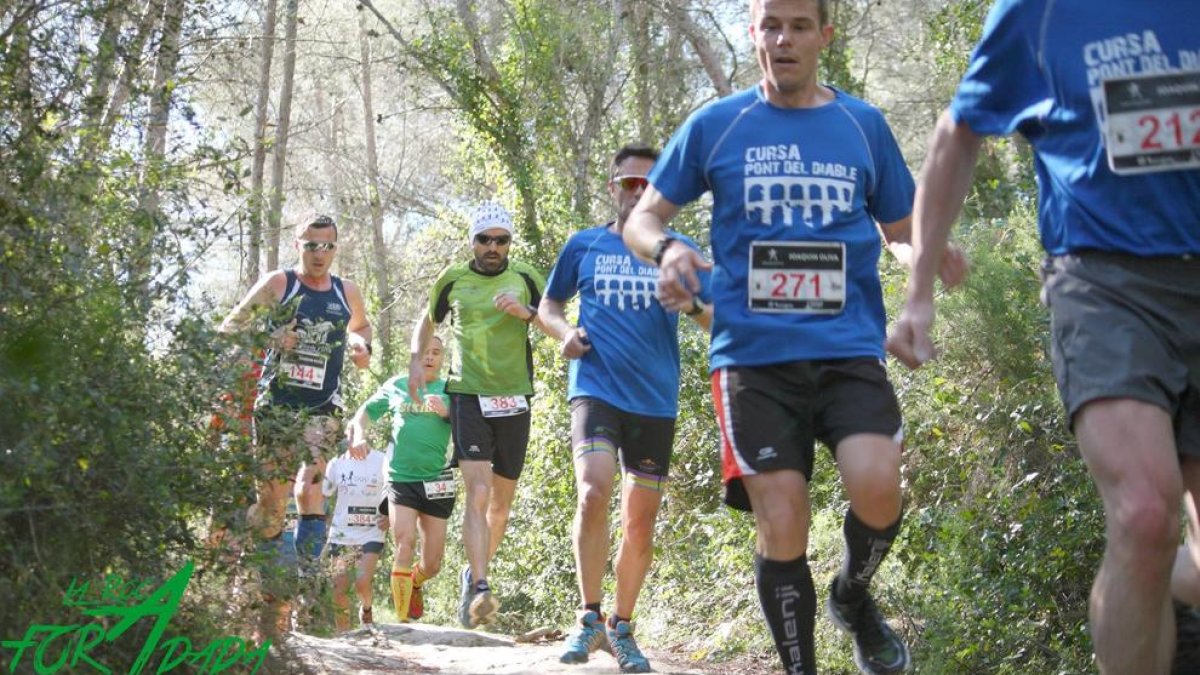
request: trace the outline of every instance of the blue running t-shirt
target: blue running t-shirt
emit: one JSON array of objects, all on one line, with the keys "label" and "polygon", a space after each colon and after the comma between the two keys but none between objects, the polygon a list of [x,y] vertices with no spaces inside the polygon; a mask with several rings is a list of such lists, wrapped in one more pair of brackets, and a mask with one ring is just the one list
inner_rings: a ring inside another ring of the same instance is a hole
[{"label": "blue running t-shirt", "polygon": [[[545,296],[564,303],[576,294],[580,295],[579,325],[586,329],[592,348],[580,358],[570,360],[568,398],[593,397],[624,411],[647,416],[673,418],[677,416],[680,373],[677,331],[679,313],[665,311],[656,297],[658,269],[641,261],[628,250],[620,236],[604,225],[587,229],[572,235],[561,252],[547,283]],[[702,273],[700,298],[708,302],[708,273]],[[694,241],[677,233],[671,234],[696,249]]]},{"label": "blue running t-shirt", "polygon": [[1051,255],[1094,249],[1145,256],[1200,254],[1200,88],[1200,9],[1194,0],[1158,0],[1150,3],[1084,0],[1001,0],[993,6],[969,67],[949,108],[954,119],[982,136],[1020,132],[1034,146],[1040,198],[1039,224],[1043,245]]},{"label": "blue running t-shirt", "polygon": [[816,108],[786,109],[767,103],[758,85],[706,106],[692,115],[671,139],[648,179],[672,204],[683,205],[711,190],[713,197],[711,235],[713,254],[712,293],[715,304],[710,368],[763,365],[788,361],[859,357],[883,358],[886,321],[877,267],[882,241],[875,222],[892,223],[910,215],[915,191],[913,178],[880,111],[862,101],[836,89],[834,101]]}]

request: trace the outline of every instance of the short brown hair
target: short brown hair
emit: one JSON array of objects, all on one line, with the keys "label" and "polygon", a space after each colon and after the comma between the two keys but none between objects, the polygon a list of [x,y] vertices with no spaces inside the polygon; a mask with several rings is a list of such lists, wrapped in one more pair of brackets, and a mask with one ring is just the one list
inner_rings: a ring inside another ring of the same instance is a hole
[{"label": "short brown hair", "polygon": [[326,215],[313,213],[298,221],[294,229],[294,234],[296,239],[300,239],[309,228],[322,229],[329,227],[333,228],[335,239],[336,240],[338,235],[337,226],[333,218]]},{"label": "short brown hair", "polygon": [[619,169],[619,165],[626,159],[630,157],[637,157],[647,159],[653,162],[657,161],[660,154],[658,150],[649,145],[637,143],[631,143],[621,147],[614,156],[610,170],[610,177],[615,177]]},{"label": "short brown hair", "polygon": [[[830,21],[829,18],[828,0],[816,0],[818,7],[819,22],[822,27],[828,25]],[[761,6],[762,0],[750,0],[749,5],[751,20],[754,20],[756,9]]]}]

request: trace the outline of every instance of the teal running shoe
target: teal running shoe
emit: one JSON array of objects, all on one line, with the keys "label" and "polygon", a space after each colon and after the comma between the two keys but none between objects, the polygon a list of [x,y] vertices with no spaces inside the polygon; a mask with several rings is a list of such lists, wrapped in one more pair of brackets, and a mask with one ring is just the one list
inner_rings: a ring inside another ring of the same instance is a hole
[{"label": "teal running shoe", "polygon": [[560,662],[570,664],[579,664],[587,662],[591,653],[600,650],[612,653],[612,649],[609,643],[602,617],[592,610],[581,610],[578,614],[578,621],[566,641],[566,650],[560,658]]},{"label": "teal running shoe", "polygon": [[633,635],[631,623],[624,621],[620,621],[614,626],[606,626],[607,637],[612,649],[613,654],[617,661],[621,672],[626,673],[644,673],[651,672],[650,663],[639,648]]}]

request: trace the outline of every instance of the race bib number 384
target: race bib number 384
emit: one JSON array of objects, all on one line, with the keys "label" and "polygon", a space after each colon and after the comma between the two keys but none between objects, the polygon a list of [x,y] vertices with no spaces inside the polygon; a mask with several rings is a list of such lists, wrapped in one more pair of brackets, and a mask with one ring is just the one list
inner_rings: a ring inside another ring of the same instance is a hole
[{"label": "race bib number 384", "polygon": [[1102,85],[1107,117],[1105,140],[1110,167],[1115,174],[1127,174],[1200,168],[1200,71],[1168,73],[1106,80]]},{"label": "race bib number 384", "polygon": [[763,241],[751,243],[748,297],[750,308],[756,312],[827,314],[841,312],[845,304],[845,245],[841,242],[814,242]]}]

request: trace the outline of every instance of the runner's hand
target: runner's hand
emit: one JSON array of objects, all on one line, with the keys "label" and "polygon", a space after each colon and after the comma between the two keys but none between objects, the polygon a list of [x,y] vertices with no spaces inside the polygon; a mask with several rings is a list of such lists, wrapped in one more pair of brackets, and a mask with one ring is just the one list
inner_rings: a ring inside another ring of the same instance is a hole
[{"label": "runner's hand", "polygon": [[575,327],[568,332],[565,336],[561,346],[560,351],[563,357],[569,359],[576,359],[581,357],[591,349],[591,344],[588,338],[586,329],[582,327]]},{"label": "runner's hand", "polygon": [[443,417],[448,417],[448,410],[441,396],[436,394],[429,394],[424,397],[425,404],[431,411]]},{"label": "runner's hand", "polygon": [[970,271],[969,261],[964,251],[958,246],[949,242],[943,252],[938,271],[939,277],[945,287],[949,289],[957,286],[966,280]]},{"label": "runner's hand", "polygon": [[271,346],[280,351],[289,351],[294,349],[299,343],[299,334],[295,329],[296,321],[294,318],[288,323],[280,327],[271,333]]},{"label": "runner's hand", "polygon": [[352,422],[347,425],[346,434],[348,445],[348,453],[351,458],[358,460],[365,459],[369,453],[369,449],[364,431],[359,424]]},{"label": "runner's hand", "polygon": [[658,296],[660,302],[664,307],[677,309],[691,306],[692,296],[700,292],[701,286],[697,271],[712,270],[712,263],[704,259],[702,255],[690,247],[681,243],[678,243],[665,249],[659,271]]},{"label": "runner's hand", "polygon": [[522,304],[513,292],[503,292],[496,295],[493,300],[494,304],[497,309],[523,321],[527,321],[531,320],[531,313],[529,308]]},{"label": "runner's hand", "polygon": [[936,351],[930,337],[930,330],[934,319],[935,313],[932,299],[915,301],[910,299],[903,308],[886,341],[886,349],[910,369],[915,369],[935,357]]},{"label": "runner's hand", "polygon": [[352,361],[356,367],[361,369],[369,366],[371,355],[366,343],[362,338],[352,333],[349,342],[349,354]]},{"label": "runner's hand", "polygon": [[426,379],[422,359],[418,356],[413,356],[410,360],[408,383],[408,392],[410,400],[414,402],[421,400],[420,391],[426,386]]}]

